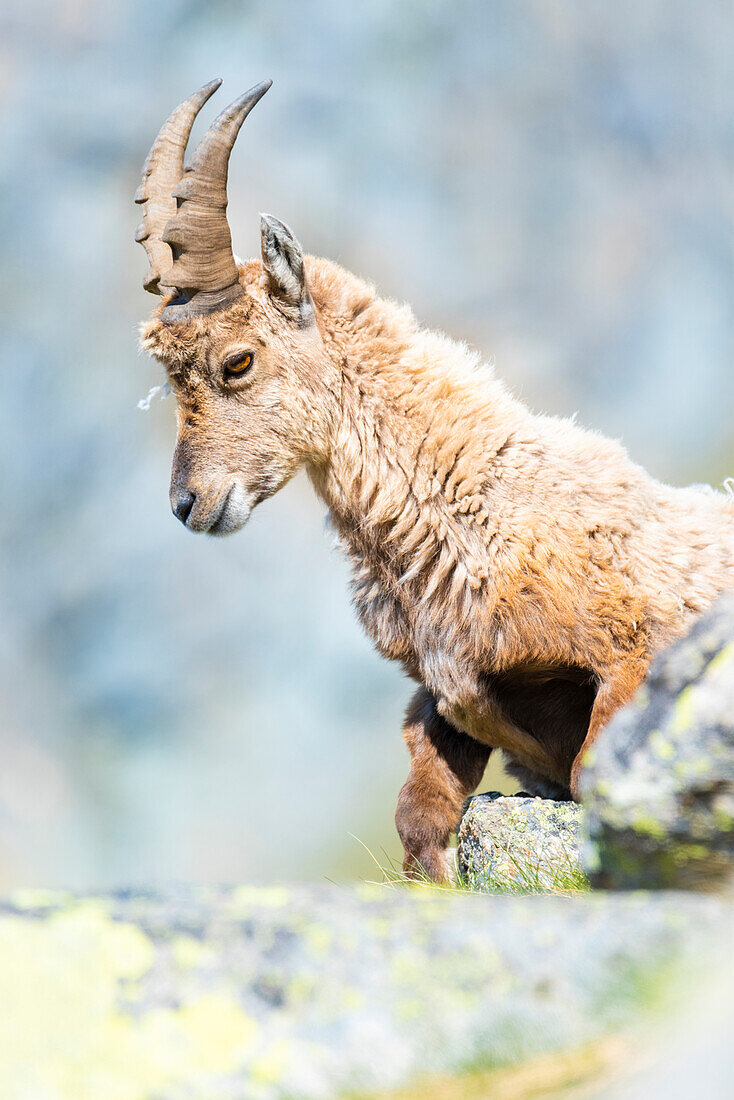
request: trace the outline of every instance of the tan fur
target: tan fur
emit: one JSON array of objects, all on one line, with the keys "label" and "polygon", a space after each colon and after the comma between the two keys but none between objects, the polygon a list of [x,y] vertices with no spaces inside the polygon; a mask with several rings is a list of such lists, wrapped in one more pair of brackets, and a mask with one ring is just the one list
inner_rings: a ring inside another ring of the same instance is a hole
[{"label": "tan fur", "polygon": [[[702,488],[673,489],[656,481],[629,459],[622,446],[564,420],[531,414],[466,347],[418,326],[409,310],[379,298],[371,287],[329,262],[306,257],[306,268],[316,322],[302,324],[265,291],[259,261],[240,270],[246,298],[228,310],[187,324],[163,326],[155,315],[144,331],[143,344],[166,365],[178,400],[179,437],[173,478],[197,494],[194,530],[235,478],[243,516],[305,465],[352,562],[354,601],[361,622],[382,655],[401,662],[423,692],[406,725],[414,765],[397,816],[409,869],[419,860],[438,878],[451,828],[491,746],[502,748],[530,786],[542,793],[576,792],[582,751],[642,681],[652,656],[681,632],[723,589],[734,585],[734,500]],[[233,348],[253,348],[256,362],[248,378],[232,386],[222,381],[221,362]],[[453,766],[431,740],[436,728],[452,731],[471,767]],[[565,701],[577,711],[575,733],[562,733]]]}]

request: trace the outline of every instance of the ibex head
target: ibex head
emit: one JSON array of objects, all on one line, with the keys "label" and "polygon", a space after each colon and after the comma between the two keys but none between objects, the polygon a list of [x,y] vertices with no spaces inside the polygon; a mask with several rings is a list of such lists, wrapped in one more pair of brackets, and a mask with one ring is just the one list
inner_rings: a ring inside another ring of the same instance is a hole
[{"label": "ibex head", "polygon": [[319,332],[300,245],[286,225],[269,215],[261,215],[262,259],[237,267],[226,217],[228,163],[233,144],[248,113],[270,87],[270,82],[260,83],[225,109],[212,123],[184,169],[184,152],[197,113],[222,82],[216,79],[179,106],[166,121],[149,153],[135,201],[143,205],[144,217],[135,237],[145,248],[151,265],[143,286],[166,299],[143,329],[143,346],[165,365],[178,405],[178,440],[174,456],[170,496],[173,512],[189,529],[222,536],[243,527],[254,505],[278,490],[304,461],[317,457],[325,436],[318,395],[328,384],[329,362]]}]

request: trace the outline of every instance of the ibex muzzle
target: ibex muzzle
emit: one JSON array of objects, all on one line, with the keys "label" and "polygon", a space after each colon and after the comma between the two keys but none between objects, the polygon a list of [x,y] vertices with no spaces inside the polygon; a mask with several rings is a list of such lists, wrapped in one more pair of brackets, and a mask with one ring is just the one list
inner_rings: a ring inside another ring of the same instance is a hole
[{"label": "ibex muzzle", "polygon": [[170,503],[174,515],[191,531],[217,536],[230,534],[244,526],[255,502],[254,495],[249,494],[238,478],[217,476],[217,467],[197,466],[197,452],[188,439],[179,439],[174,452],[170,492]]}]

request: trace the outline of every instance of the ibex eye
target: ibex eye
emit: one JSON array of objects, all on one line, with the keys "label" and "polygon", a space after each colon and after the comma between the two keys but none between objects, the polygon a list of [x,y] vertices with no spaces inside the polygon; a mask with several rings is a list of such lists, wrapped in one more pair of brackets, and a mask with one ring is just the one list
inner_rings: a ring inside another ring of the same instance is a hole
[{"label": "ibex eye", "polygon": [[254,358],[253,352],[244,352],[233,356],[225,362],[224,367],[225,376],[230,377],[238,377],[244,374],[251,368]]}]

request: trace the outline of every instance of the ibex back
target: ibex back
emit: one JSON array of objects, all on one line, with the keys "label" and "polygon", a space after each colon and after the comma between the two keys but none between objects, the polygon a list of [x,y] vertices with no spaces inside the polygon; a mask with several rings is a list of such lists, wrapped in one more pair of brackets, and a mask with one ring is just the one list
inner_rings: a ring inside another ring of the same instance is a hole
[{"label": "ibex back", "polygon": [[254,508],[305,467],[351,558],[356,613],[381,654],[400,662],[419,687],[409,706],[404,733],[411,755],[411,772],[400,794],[396,818],[408,873],[420,868],[439,881],[449,873],[447,847],[465,798],[476,788],[492,749],[500,748],[525,789],[545,796],[577,796],[581,756],[616,709],[628,700],[645,675],[650,660],[725,588],[734,585],[734,500],[710,489],[666,487],[630,461],[622,447],[565,420],[530,414],[465,346],[419,327],[410,311],[378,297],[373,287],[327,261],[306,256],[285,224],[263,214],[261,259],[236,264],[225,214],[228,159],[241,123],[270,84],[259,85],[225,110],[212,124],[184,170],[184,152],[195,115],[220,83],[212,82],[174,111],[152,147],[136,199],[145,205],[139,236],[151,260],[145,286],[165,299],[143,329],[142,345],[164,364],[177,399],[178,439],[173,462],[170,506],[190,530],[224,536],[242,528]]}]

